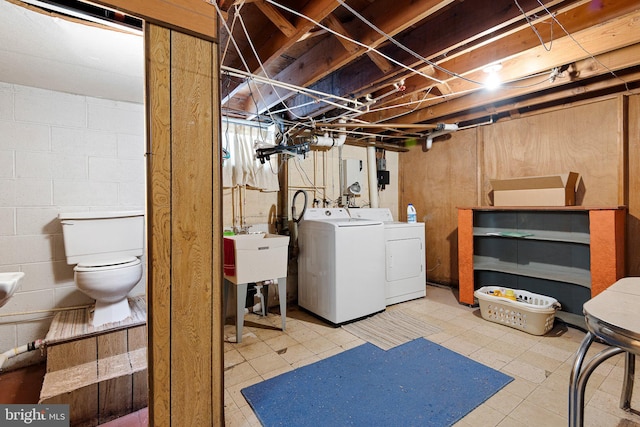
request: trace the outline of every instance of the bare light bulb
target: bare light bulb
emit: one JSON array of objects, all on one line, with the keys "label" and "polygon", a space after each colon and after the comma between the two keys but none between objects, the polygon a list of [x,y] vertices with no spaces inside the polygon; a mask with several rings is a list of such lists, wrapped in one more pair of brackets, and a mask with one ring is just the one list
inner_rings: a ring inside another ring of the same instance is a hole
[{"label": "bare light bulb", "polygon": [[502,82],[497,72],[502,69],[502,64],[494,64],[484,68],[483,70],[487,75],[485,80],[484,85],[487,89],[494,89],[500,86]]}]

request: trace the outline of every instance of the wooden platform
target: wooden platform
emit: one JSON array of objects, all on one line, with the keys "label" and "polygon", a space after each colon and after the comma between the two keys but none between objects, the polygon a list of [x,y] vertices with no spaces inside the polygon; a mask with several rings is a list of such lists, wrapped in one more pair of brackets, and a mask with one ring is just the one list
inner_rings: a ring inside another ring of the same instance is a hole
[{"label": "wooden platform", "polygon": [[146,407],[148,403],[146,303],[143,296],[129,299],[132,310],[132,317],[123,321],[94,328],[89,321],[91,313],[89,309],[72,310],[58,313],[53,320],[50,330],[45,339],[45,346],[47,353],[47,368],[40,396],[40,403],[59,404],[70,404],[71,426],[95,426]]},{"label": "wooden platform", "polygon": [[63,342],[101,334],[107,331],[112,331],[140,325],[146,325],[146,300],[144,296],[138,296],[129,298],[129,305],[131,309],[131,317],[119,322],[110,323],[95,328],[91,323],[92,307],[81,309],[58,312],[54,318],[45,339],[45,345],[51,345]]}]

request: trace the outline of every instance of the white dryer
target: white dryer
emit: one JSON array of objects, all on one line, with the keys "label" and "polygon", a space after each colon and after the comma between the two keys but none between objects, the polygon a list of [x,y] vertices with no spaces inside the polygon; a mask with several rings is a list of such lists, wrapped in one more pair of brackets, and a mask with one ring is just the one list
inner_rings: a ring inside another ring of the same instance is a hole
[{"label": "white dryer", "polygon": [[334,324],[339,324],[367,316],[385,309],[384,259],[384,224],[378,220],[352,219],[346,209],[338,208],[329,209],[315,208],[306,210],[298,226],[298,305]]},{"label": "white dryer", "polygon": [[426,296],[426,284],[425,227],[424,223],[410,223],[393,221],[391,211],[386,208],[363,208],[359,209],[348,209],[352,218],[369,219],[383,222],[385,233],[385,296],[386,306]]}]

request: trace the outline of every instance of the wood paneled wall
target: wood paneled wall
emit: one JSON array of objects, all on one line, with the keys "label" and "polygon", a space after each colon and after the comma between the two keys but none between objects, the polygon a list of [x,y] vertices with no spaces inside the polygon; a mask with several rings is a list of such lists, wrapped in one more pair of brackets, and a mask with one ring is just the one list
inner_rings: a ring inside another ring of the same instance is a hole
[{"label": "wood paneled wall", "polygon": [[420,146],[416,146],[408,153],[400,153],[399,157],[400,167],[400,218],[406,221],[406,204],[413,203],[416,208],[418,221],[425,223],[427,268],[427,281],[439,283],[450,283],[458,281],[457,250],[457,206],[475,205],[477,195],[477,170],[478,158],[477,129],[458,131],[451,139],[434,142],[430,151],[423,152]]},{"label": "wood paneled wall", "polygon": [[424,153],[418,145],[408,153],[400,154],[400,177],[402,184],[400,195],[400,209],[413,202],[418,212],[418,218],[426,223],[427,280],[439,283],[457,285],[457,207],[491,205],[490,179],[553,174],[574,171],[581,175],[577,190],[577,204],[588,206],[611,206],[628,204],[627,231],[627,275],[640,275],[640,257],[635,256],[640,250],[640,123],[629,118],[640,117],[640,95],[620,95],[577,105],[569,105],[559,109],[457,132],[445,141],[436,140],[431,150]]},{"label": "wood paneled wall", "polygon": [[482,128],[482,136],[483,156],[479,164],[481,176],[481,205],[490,205],[491,179],[555,174],[572,171],[580,173],[575,204],[587,206],[613,206],[622,202],[618,200],[618,186],[621,163],[621,146],[623,142],[618,132],[618,126],[622,115],[617,97],[605,100],[514,120],[502,122]]},{"label": "wood paneled wall", "polygon": [[149,250],[148,289],[150,404],[151,425],[194,425],[202,426],[223,425],[223,379],[221,261],[221,166],[219,132],[218,61],[217,44],[147,23],[145,30],[147,67],[148,155],[148,246]]}]

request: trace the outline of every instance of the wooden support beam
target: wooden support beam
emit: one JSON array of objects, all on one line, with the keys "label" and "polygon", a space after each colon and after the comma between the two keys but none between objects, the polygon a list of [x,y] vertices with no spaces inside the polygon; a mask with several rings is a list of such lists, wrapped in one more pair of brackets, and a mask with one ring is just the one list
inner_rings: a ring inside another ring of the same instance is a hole
[{"label": "wooden support beam", "polygon": [[383,129],[403,128],[416,129],[431,130],[439,128],[437,124],[409,123],[324,123],[316,125],[320,128],[326,127],[333,128],[355,128],[378,129]]},{"label": "wooden support beam", "polygon": [[217,15],[215,7],[206,1],[198,0],[93,0],[94,3],[141,18],[148,22],[155,23],[168,28],[178,29],[183,32],[195,35],[208,40],[215,40],[217,36]]},{"label": "wooden support beam", "polygon": [[338,40],[349,53],[356,54],[365,50],[367,55],[382,72],[388,72],[393,68],[392,64],[382,56],[372,51],[368,50],[361,46],[350,41],[353,37],[334,14],[330,14],[324,21],[328,28],[337,33],[347,37],[345,38],[336,36]]},{"label": "wooden support beam", "polygon": [[291,24],[285,16],[281,14],[279,10],[264,0],[260,0],[255,2],[255,4],[269,19],[282,33],[288,37],[292,37],[296,34],[297,28],[292,24]]},{"label": "wooden support beam", "polygon": [[[457,52],[439,61],[438,65],[454,73],[452,77],[439,72],[435,76],[444,79],[452,94],[484,89],[481,84],[473,83],[484,81],[485,74],[481,69],[490,62],[500,60],[502,65],[500,76],[503,81],[515,80],[586,58],[588,52],[595,55],[601,54],[606,50],[624,47],[640,42],[640,30],[637,23],[639,14],[637,10],[625,13],[632,6],[619,2],[612,2],[606,5],[609,13],[623,15],[604,23],[601,22],[602,17],[593,13],[588,4],[581,2],[563,9],[558,17],[568,31],[572,34],[571,38],[564,34],[554,39],[552,52],[547,52],[536,37],[532,37],[530,26],[525,23],[521,26],[508,32],[481,46],[472,46],[466,51]],[[423,91],[432,85],[419,75],[406,78],[406,86],[412,91]],[[390,108],[382,112],[362,115],[362,119],[375,122],[403,113],[403,110]],[[427,116],[426,111],[421,112],[419,108],[409,117],[403,117],[400,121],[411,121],[418,115]],[[529,87],[528,92],[540,89],[540,85]],[[514,86],[520,87],[526,85],[519,80]],[[436,102],[450,102],[452,98],[446,98]],[[576,40],[583,47],[577,49]],[[541,31],[549,31],[544,25]],[[428,109],[435,104],[430,101]],[[497,51],[504,59],[496,56]],[[507,86],[498,90],[504,92]],[[548,37],[546,32],[541,36]],[[529,49],[522,48],[531,45]],[[381,104],[376,107],[385,106]]]},{"label": "wooden support beam", "polygon": [[[295,62],[272,78],[277,81],[296,82],[297,85],[305,87],[317,81],[343,66],[359,56],[359,52],[351,53],[340,48],[341,42],[335,38],[331,37],[325,39],[303,55]],[[430,15],[448,6],[454,0],[426,0],[418,2],[411,0],[397,0],[397,6],[392,10],[388,10],[388,4],[381,2],[373,2],[363,13],[368,16],[377,17],[371,22],[385,34],[391,36],[397,34]],[[350,34],[354,34],[359,41],[370,47],[376,47],[388,40],[386,36],[375,30],[368,28],[348,28]],[[259,111],[266,109],[292,96],[291,92],[276,89],[260,100]],[[242,110],[251,111],[255,110],[255,105],[247,101]]]},{"label": "wooden support beam", "polygon": [[354,54],[359,52],[363,50],[364,48],[357,44],[350,41],[352,37],[347,30],[342,24],[338,18],[334,14],[330,14],[325,18],[324,23],[328,28],[336,33],[343,35],[344,37],[335,36],[337,40],[349,53]]}]

